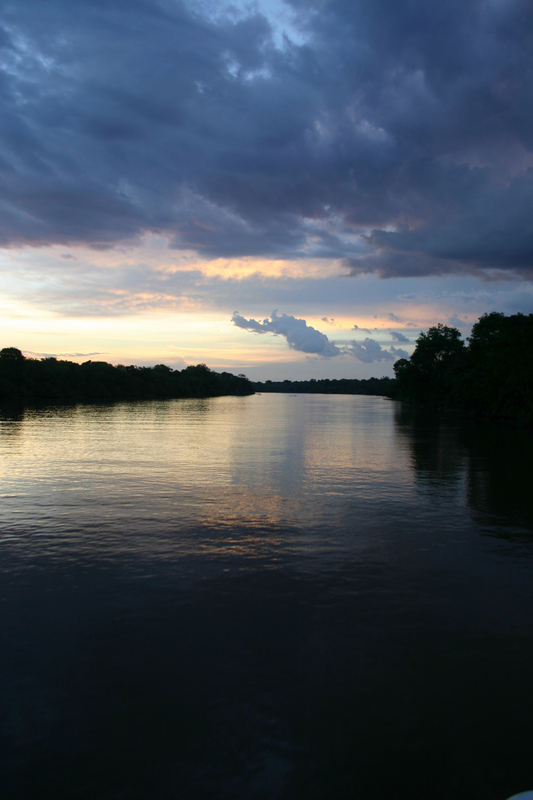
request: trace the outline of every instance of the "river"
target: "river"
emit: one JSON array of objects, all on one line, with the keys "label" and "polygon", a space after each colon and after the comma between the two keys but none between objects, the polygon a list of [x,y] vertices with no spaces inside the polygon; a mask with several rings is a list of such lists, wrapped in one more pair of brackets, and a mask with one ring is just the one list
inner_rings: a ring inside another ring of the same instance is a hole
[{"label": "river", "polygon": [[532,432],[509,425],[434,419],[409,413],[396,402],[378,396],[270,395],[39,409],[0,415],[0,646],[2,795],[10,800],[38,797],[113,800],[353,798],[478,798],[498,800],[532,787],[531,744],[533,649],[533,495],[531,488]]}]

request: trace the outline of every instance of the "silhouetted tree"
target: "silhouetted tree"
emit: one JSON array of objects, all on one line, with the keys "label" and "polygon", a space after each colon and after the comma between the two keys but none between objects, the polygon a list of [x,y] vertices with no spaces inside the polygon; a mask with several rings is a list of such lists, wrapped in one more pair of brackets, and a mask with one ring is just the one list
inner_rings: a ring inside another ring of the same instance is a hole
[{"label": "silhouetted tree", "polygon": [[244,395],[253,393],[252,383],[245,377],[211,371],[206,365],[191,366],[179,372],[161,363],[152,368],[120,365],[116,367],[104,361],[89,361],[79,364],[54,358],[36,359],[26,359],[18,348],[4,348],[0,353],[0,404],[25,403],[111,402],[117,400],[152,399],[182,397],[205,397],[226,394]]},{"label": "silhouetted tree", "polygon": [[527,416],[533,419],[533,362],[530,352],[533,341],[533,315],[516,314],[507,317],[503,314],[494,312],[482,316],[473,327],[469,343],[469,378],[467,389],[469,405],[479,413],[504,416]]},{"label": "silhouetted tree", "polygon": [[0,350],[0,399],[4,402],[20,402],[24,392],[24,377],[23,370],[25,358],[20,350],[14,347],[7,347]]},{"label": "silhouetted tree", "polygon": [[459,376],[465,365],[465,346],[458,329],[439,324],[420,334],[416,342],[416,347],[410,360],[400,359],[394,366],[399,396],[422,402],[428,402],[439,405],[448,405],[454,402],[458,402],[457,391]]},{"label": "silhouetted tree", "polygon": [[14,347],[7,347],[0,350],[0,360],[5,361],[23,361],[25,357],[19,349]]},{"label": "silhouetted tree", "polygon": [[507,317],[500,313],[495,312],[483,315],[474,325],[466,348],[457,330],[441,324],[420,335],[411,359],[400,359],[394,366],[399,397],[413,402],[435,406],[459,408],[482,416],[505,416],[533,421],[533,360],[530,355],[533,338],[533,315],[516,314]]},{"label": "silhouetted tree", "polygon": [[422,332],[416,342],[416,347],[409,362],[423,374],[432,378],[437,377],[451,365],[455,364],[464,351],[464,343],[458,330],[439,323],[438,325],[430,328],[426,333]]}]

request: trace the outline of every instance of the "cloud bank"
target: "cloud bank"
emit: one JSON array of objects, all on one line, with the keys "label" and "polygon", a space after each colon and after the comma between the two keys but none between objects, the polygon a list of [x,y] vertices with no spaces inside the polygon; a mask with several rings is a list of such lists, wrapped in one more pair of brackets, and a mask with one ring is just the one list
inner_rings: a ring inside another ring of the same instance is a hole
[{"label": "cloud bank", "polygon": [[2,128],[0,135],[0,245],[80,244],[102,249],[149,231],[165,235],[176,250],[193,251],[205,258],[250,256],[339,260],[350,274],[375,273],[384,277],[456,274],[533,276],[533,118],[530,112],[533,77],[533,4],[528,0],[451,0],[438,4],[420,0],[287,0],[292,26],[284,40],[261,5],[239,11],[219,5],[216,16],[179,0],[116,0],[111,4],[86,0],[27,0],[3,4],[0,37]]},{"label": "cloud bank", "polygon": [[260,334],[269,333],[283,336],[291,349],[309,354],[315,354],[326,358],[330,358],[343,355],[349,355],[364,363],[370,363],[380,361],[386,361],[409,356],[405,351],[392,347],[388,350],[382,348],[378,342],[368,337],[362,342],[354,340],[339,346],[330,340],[327,336],[311,326],[304,320],[284,313],[273,311],[271,317],[259,322],[252,318],[247,319],[235,311],[232,317],[232,323],[238,327]]}]

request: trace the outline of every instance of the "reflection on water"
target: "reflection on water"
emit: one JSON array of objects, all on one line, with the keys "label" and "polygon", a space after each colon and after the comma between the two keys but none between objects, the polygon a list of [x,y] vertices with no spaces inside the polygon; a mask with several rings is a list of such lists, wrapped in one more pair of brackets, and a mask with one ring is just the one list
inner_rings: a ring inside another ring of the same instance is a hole
[{"label": "reflection on water", "polygon": [[418,481],[429,492],[433,484],[439,493],[445,483],[452,487],[456,502],[464,490],[466,501],[482,526],[496,535],[505,536],[531,535],[533,528],[533,504],[531,492],[531,470],[529,465],[533,443],[533,436],[530,429],[499,421],[486,422],[462,420],[439,419],[426,412],[415,411],[398,405],[396,411],[397,429],[410,447],[414,471]]},{"label": "reflection on water", "polygon": [[0,576],[3,718],[0,748],[6,798],[299,798],[468,797],[501,798],[533,785],[529,764],[530,680],[533,658],[531,628],[533,519],[528,477],[531,432],[503,426],[440,421],[409,413],[385,398],[308,395],[263,396],[56,408],[0,415]]},{"label": "reflection on water", "polygon": [[298,528],[307,548],[318,539],[322,548],[323,531],[328,526],[337,537],[348,518],[374,512],[384,498],[400,502],[413,484],[407,465],[407,453],[399,446],[394,448],[395,434],[389,403],[377,397],[355,406],[353,399],[338,397],[336,403],[319,396],[305,408],[292,397],[282,395],[275,398],[229,398],[62,409],[26,413],[20,427],[17,447],[7,443],[12,420],[4,420],[0,427],[2,462],[2,504],[0,524],[23,541],[22,553],[33,556],[32,537],[40,537],[35,551],[42,557],[45,545],[61,559],[90,552],[110,555],[139,550],[142,556],[166,555],[168,543],[182,552],[197,551],[202,530],[210,540],[212,530],[225,531],[224,537],[217,536],[221,549],[228,543],[228,530],[246,528],[271,538],[274,528]]}]

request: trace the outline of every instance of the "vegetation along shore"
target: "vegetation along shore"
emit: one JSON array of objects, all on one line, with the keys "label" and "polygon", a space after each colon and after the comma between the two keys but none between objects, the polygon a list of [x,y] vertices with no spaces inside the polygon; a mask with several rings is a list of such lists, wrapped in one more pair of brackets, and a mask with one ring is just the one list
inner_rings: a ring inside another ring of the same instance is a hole
[{"label": "vegetation along shore", "polygon": [[88,361],[81,364],[51,357],[42,359],[26,358],[16,347],[6,347],[0,351],[0,404],[39,404],[43,403],[108,402],[123,400],[166,399],[185,397],[205,397],[227,395],[246,395],[254,393],[252,384],[245,376],[214,372],[204,365],[189,366],[182,370],[174,370],[162,364],[152,367],[116,366],[100,361]]},{"label": "vegetation along shore", "polygon": [[533,361],[530,348],[533,343],[533,315],[517,314],[510,316],[494,312],[482,316],[473,326],[471,335],[466,345],[457,329],[439,324],[418,337],[415,350],[410,359],[401,359],[394,364],[396,379],[395,395],[413,404],[436,408],[460,410],[480,417],[509,418],[533,422]]},{"label": "vegetation along shore", "polygon": [[395,378],[333,379],[252,382],[243,375],[213,371],[203,364],[175,371],[162,363],[153,367],[116,366],[100,361],[88,361],[80,364],[51,357],[41,359],[27,358],[16,346],[0,349],[0,404],[21,404],[95,402],[144,399],[162,399],[227,395],[248,395],[257,392],[280,392],[381,395],[399,399],[414,405],[438,409],[452,409],[484,417],[501,417],[533,422],[533,360],[530,355],[533,338],[533,314],[508,316],[494,312],[484,315],[474,324],[471,335],[465,344],[458,329],[440,323],[419,335],[411,358],[398,360],[394,366]]}]

